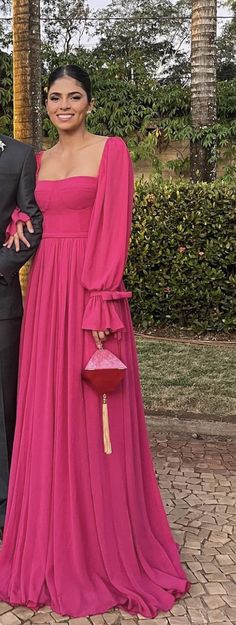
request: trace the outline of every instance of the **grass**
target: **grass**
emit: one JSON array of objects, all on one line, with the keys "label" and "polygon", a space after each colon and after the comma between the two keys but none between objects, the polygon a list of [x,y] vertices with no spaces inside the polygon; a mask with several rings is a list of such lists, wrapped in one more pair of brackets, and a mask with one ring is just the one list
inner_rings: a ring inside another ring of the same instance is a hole
[{"label": "grass", "polygon": [[161,409],[182,412],[189,412],[215,414],[223,417],[236,414],[236,346],[228,347],[192,345],[163,342],[148,339],[136,338],[137,345],[145,409],[149,412],[155,412]]}]

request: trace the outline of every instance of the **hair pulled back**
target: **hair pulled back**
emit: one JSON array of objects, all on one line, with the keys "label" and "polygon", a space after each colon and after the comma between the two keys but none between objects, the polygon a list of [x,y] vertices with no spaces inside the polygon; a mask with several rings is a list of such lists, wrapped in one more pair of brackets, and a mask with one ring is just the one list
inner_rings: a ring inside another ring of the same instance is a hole
[{"label": "hair pulled back", "polygon": [[78,82],[82,87],[87,95],[88,101],[90,104],[92,97],[92,92],[91,81],[89,75],[86,70],[74,64],[67,64],[69,65],[59,67],[53,70],[49,76],[48,81],[48,92],[52,86],[55,82],[57,80],[64,77],[68,77],[72,78]]}]

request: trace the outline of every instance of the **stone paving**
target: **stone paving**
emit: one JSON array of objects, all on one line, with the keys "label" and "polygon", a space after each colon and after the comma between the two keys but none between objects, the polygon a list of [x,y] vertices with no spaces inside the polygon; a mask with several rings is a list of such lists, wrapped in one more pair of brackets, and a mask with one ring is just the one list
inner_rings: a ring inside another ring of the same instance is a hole
[{"label": "stone paving", "polygon": [[132,616],[120,610],[113,610],[105,614],[84,618],[76,618],[63,617],[51,612],[48,606],[35,613],[31,610],[21,607],[13,609],[8,604],[0,603],[0,625],[34,625],[55,623],[74,625],[159,625],[236,625],[236,440],[217,439],[213,437],[195,438],[188,435],[173,434],[172,436],[155,432],[150,430],[151,446],[157,475],[171,526],[177,541],[181,546],[182,561],[192,585],[189,594],[178,602],[169,613],[160,613],[155,619],[150,620]]}]

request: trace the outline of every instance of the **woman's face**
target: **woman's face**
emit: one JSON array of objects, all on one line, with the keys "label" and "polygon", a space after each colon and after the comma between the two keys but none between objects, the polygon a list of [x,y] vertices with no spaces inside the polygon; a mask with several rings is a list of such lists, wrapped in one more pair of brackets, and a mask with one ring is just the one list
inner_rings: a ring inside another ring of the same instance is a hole
[{"label": "woman's face", "polygon": [[54,126],[59,130],[75,130],[85,123],[86,115],[92,107],[91,103],[88,102],[87,94],[79,82],[72,78],[66,76],[56,80],[50,88],[46,105],[48,115]]}]

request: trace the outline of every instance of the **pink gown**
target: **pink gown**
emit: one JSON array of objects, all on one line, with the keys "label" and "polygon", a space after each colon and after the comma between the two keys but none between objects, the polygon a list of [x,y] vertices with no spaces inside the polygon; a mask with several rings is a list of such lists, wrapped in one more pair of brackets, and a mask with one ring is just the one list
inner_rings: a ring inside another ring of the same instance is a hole
[{"label": "pink gown", "polygon": [[[170,610],[176,599],[187,591],[188,583],[180,563],[178,549],[171,534],[155,478],[148,443],[140,387],[136,354],[128,303],[122,282],[130,232],[133,186],[132,166],[125,144],[118,138],[109,138],[105,145],[98,177],[77,176],[66,179],[37,181],[36,198],[44,216],[43,239],[34,260],[29,283],[22,333],[17,420],[4,539],[0,559],[0,599],[14,605],[22,604],[35,608],[45,603],[61,614],[80,616],[102,613],[115,606],[153,618],[160,610]],[[125,380],[109,398],[109,415],[113,454],[105,455],[103,448],[100,398],[81,378],[81,370],[96,349],[89,329],[108,328],[116,332],[107,340],[107,347],[122,359],[128,367]]]}]

